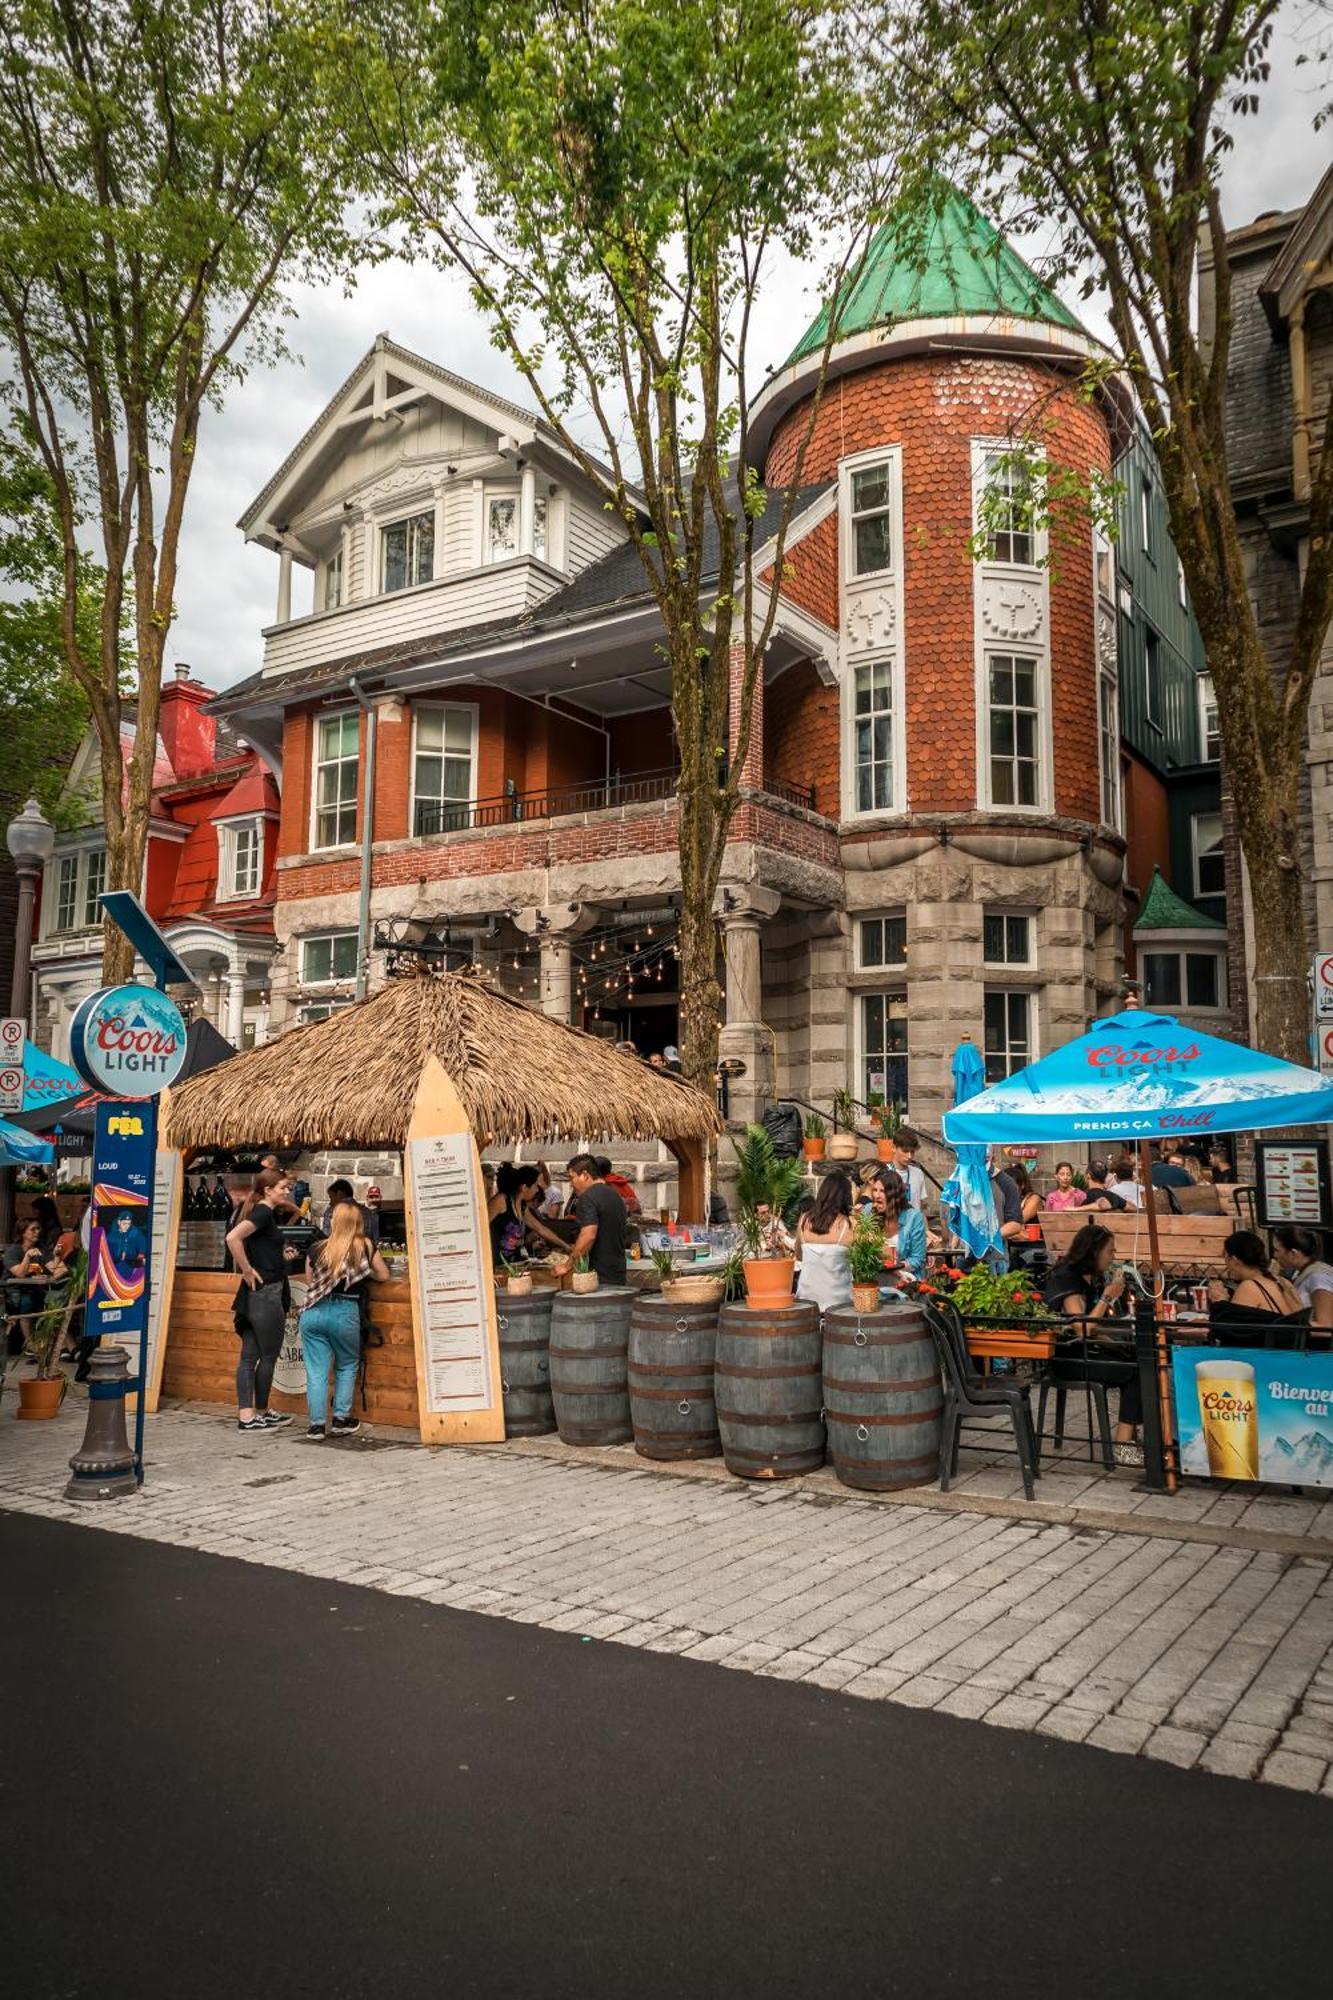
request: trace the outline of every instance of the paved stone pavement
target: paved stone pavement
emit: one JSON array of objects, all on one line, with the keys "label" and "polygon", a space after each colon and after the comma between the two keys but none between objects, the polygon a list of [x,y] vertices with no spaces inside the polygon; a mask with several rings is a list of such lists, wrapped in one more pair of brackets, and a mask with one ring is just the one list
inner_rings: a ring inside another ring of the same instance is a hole
[{"label": "paved stone pavement", "polygon": [[72,1504],[60,1498],[67,1456],[82,1436],[83,1405],[73,1401],[59,1421],[0,1429],[0,1506],[580,1634],[1101,1746],[1333,1796],[1333,1564],[1328,1555],[1173,1536],[1164,1522],[1099,1528],[918,1497],[910,1506],[809,1482],[758,1486],[706,1468],[650,1468],[628,1449],[582,1454],[560,1447],[433,1450],[382,1439],[309,1444],[290,1430],[262,1438],[240,1437],[231,1418],[178,1407],[151,1420],[145,1492],[120,1503]]}]

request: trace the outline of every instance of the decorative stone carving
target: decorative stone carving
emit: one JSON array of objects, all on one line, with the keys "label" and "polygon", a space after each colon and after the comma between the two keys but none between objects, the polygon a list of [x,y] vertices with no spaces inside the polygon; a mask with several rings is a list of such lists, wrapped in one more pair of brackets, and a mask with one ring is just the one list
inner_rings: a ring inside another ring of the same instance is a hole
[{"label": "decorative stone carving", "polygon": [[896,623],[896,610],[893,598],[887,592],[878,591],[858,596],[849,604],[844,621],[850,650],[856,652],[871,651],[889,644],[893,639]]},{"label": "decorative stone carving", "polygon": [[432,494],[443,470],[443,461],[437,458],[429,461],[415,460],[401,461],[399,465],[360,490],[357,498],[364,507],[374,509],[398,495],[407,493]]},{"label": "decorative stone carving", "polygon": [[1032,641],[1042,632],[1045,621],[1044,591],[1037,586],[1010,578],[986,577],[982,597],[982,619],[985,629],[991,636],[1014,642]]}]

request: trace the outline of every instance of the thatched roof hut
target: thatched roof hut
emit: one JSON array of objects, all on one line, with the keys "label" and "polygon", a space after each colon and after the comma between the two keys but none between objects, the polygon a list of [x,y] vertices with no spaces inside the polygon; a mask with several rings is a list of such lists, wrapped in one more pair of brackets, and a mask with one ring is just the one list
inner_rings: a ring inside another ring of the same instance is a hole
[{"label": "thatched roof hut", "polygon": [[255,1143],[307,1147],[401,1145],[408,1129],[425,1060],[435,1054],[455,1087],[480,1145],[566,1137],[613,1137],[704,1142],[721,1128],[711,1100],[681,1078],[614,1051],[606,1042],[540,1013],[466,973],[398,978],[372,996],[250,1051],[177,1087],[170,1095],[168,1144],[181,1148]]}]

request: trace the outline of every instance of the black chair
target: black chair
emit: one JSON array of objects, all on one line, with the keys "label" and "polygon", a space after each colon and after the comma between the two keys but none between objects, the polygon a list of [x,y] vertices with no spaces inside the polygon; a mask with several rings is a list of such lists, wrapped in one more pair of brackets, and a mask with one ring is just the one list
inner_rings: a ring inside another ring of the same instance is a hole
[{"label": "black chair", "polygon": [[[1095,1361],[1064,1359],[1057,1355],[1051,1362],[1042,1378],[1038,1403],[1037,1428],[1039,1442],[1044,1442],[1047,1401],[1050,1390],[1055,1389],[1055,1424],[1053,1444],[1057,1451],[1063,1447],[1067,1398],[1070,1387],[1084,1391],[1095,1414],[1102,1463],[1107,1470],[1114,1470],[1115,1463],[1107,1393],[1107,1383],[1089,1371],[1100,1365]],[[1123,1378],[1115,1376],[1113,1386]]]},{"label": "black chair", "polygon": [[980,1374],[969,1354],[962,1320],[950,1302],[942,1299],[925,1303],[925,1316],[940,1359],[945,1388],[940,1455],[940,1490],[947,1492],[957,1473],[962,1431],[968,1418],[990,1418],[1007,1413],[1012,1425],[1026,1499],[1035,1499],[1034,1481],[1040,1470],[1040,1454],[1030,1406],[1030,1387],[1026,1384],[997,1382]]}]

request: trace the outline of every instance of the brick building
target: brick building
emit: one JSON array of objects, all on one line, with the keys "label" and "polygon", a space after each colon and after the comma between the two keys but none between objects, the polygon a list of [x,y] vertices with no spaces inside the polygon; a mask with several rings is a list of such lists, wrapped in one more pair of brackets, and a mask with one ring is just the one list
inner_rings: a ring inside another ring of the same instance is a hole
[{"label": "brick building", "polygon": [[[749,1114],[778,1091],[826,1105],[837,1087],[899,1098],[930,1129],[948,1103],[949,1054],[968,1033],[997,1077],[1074,1035],[1117,994],[1125,956],[1116,579],[1085,518],[1049,554],[1015,439],[1036,428],[1049,467],[1106,473],[1132,422],[1114,385],[1089,402],[1077,382],[1094,343],[966,200],[944,203],[922,251],[885,229],[838,327],[826,397],[806,457],[740,809],[733,824],[717,909],[725,973],[724,1050],[747,1065],[732,1111]],[[675,1040],[673,925],[679,883],[669,677],[656,650],[661,630],[636,554],[542,421],[381,337],[242,518],[243,531],[279,555],[278,606],[260,672],[213,704],[283,775],[275,908],[274,1028],[326,1013],[381,977],[394,950],[429,940],[487,963],[506,986],[647,1052]],[[818,321],[755,401],[751,431],[758,472],[769,484],[788,476],[813,387],[823,329]],[[293,571],[309,573],[309,602],[294,606]]]},{"label": "brick building", "polygon": [[[267,1031],[269,970],[274,953],[272,916],[279,803],[276,782],[257,754],[208,711],[211,690],[180,665],[162,692],[150,825],[141,893],[146,906],[197,983],[197,994],[184,999],[188,1013],[205,1015],[236,1047],[263,1040]],[[56,1055],[67,1056],[69,1023],[80,1002],[101,984],[102,925],[98,899],[107,879],[97,740],[90,728],[72,763],[67,789],[71,823],[60,835],[44,874],[33,962],[33,1018],[37,1039]],[[134,723],[127,720],[123,733],[126,756],[134,743]]]},{"label": "brick building", "polygon": [[[1309,548],[1311,463],[1319,448],[1333,387],[1333,173],[1330,168],[1303,208],[1264,215],[1227,235],[1232,321],[1226,408],[1229,472],[1252,599],[1263,644],[1275,661],[1285,661],[1298,614],[1300,587]],[[1306,889],[1307,943],[1314,949],[1333,949],[1333,637],[1328,633],[1310,702],[1300,820],[1301,860]],[[1248,894],[1236,826],[1224,788],[1224,834],[1232,1005],[1238,1035],[1245,1040],[1253,1013]],[[1202,238],[1200,258],[1200,316],[1205,338],[1214,313],[1214,277],[1209,240]]]}]

